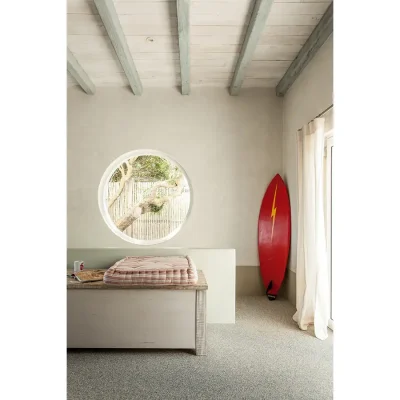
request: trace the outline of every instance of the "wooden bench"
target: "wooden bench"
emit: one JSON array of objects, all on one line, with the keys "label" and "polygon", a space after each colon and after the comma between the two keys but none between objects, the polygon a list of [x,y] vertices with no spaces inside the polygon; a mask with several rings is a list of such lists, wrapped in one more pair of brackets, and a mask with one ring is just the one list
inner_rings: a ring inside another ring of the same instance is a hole
[{"label": "wooden bench", "polygon": [[166,286],[156,285],[116,286],[103,284],[103,281],[82,283],[72,278],[67,278],[67,348],[147,348],[170,349],[193,349],[196,355],[206,355],[206,295],[208,287],[203,271],[198,271],[198,283],[191,285],[170,285]]}]

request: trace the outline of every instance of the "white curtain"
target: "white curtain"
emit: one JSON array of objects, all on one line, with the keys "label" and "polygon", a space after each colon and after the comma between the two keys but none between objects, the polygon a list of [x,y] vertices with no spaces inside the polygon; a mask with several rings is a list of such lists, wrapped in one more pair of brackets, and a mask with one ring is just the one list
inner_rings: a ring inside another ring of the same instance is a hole
[{"label": "white curtain", "polygon": [[298,231],[297,254],[296,285],[296,306],[297,310],[293,318],[302,330],[307,330],[308,326],[313,324],[316,337],[323,340],[328,337],[327,328],[329,317],[329,288],[328,259],[326,245],[324,214],[324,175],[323,171],[324,151],[324,118],[317,118],[298,131],[297,141],[298,157]]}]

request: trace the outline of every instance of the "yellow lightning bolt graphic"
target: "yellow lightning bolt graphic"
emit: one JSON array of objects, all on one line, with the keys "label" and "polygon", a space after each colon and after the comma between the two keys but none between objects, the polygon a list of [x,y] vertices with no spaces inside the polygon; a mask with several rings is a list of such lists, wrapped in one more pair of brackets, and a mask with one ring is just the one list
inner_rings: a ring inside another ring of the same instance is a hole
[{"label": "yellow lightning bolt graphic", "polygon": [[272,208],[271,213],[271,218],[273,218],[272,230],[271,237],[271,241],[272,241],[274,230],[275,219],[276,215],[277,207],[275,207],[276,194],[277,190],[277,183],[276,186],[274,196]]}]

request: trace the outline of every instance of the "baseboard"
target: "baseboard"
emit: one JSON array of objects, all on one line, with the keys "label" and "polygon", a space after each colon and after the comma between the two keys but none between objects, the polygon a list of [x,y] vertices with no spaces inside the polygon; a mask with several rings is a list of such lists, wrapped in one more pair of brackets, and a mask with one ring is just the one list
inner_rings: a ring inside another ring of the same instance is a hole
[{"label": "baseboard", "polygon": [[259,266],[236,266],[236,296],[248,296],[265,295],[265,289],[261,278]]},{"label": "baseboard", "polygon": [[281,287],[282,294],[291,304],[295,306],[296,304],[296,273],[290,269],[288,268],[286,271],[285,277]]},{"label": "baseboard", "polygon": [[[262,281],[259,266],[236,266],[236,296],[246,296],[265,295],[266,291]],[[288,299],[294,306],[296,302],[296,273],[287,268],[286,274],[278,295],[283,298]]]}]

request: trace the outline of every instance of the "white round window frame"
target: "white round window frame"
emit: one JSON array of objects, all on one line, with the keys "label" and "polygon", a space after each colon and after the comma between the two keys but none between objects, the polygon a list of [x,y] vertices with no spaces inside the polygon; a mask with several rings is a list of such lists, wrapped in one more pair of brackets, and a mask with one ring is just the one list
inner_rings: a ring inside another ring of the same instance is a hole
[{"label": "white round window frame", "polygon": [[[147,149],[138,149],[123,154],[113,161],[108,167],[102,176],[98,190],[98,203],[101,215],[109,228],[115,235],[130,243],[143,246],[149,246],[159,244],[168,241],[178,234],[186,222],[191,212],[192,204],[192,185],[184,168],[172,157],[168,154],[157,150]],[[129,158],[143,155],[152,155],[167,159],[181,169],[182,172],[189,186],[189,206],[188,211],[184,220],[180,226],[166,236],[160,239],[148,240],[143,240],[132,238],[121,231],[117,228],[112,220],[108,211],[107,198],[107,186],[110,179],[115,170],[125,161]]]}]

